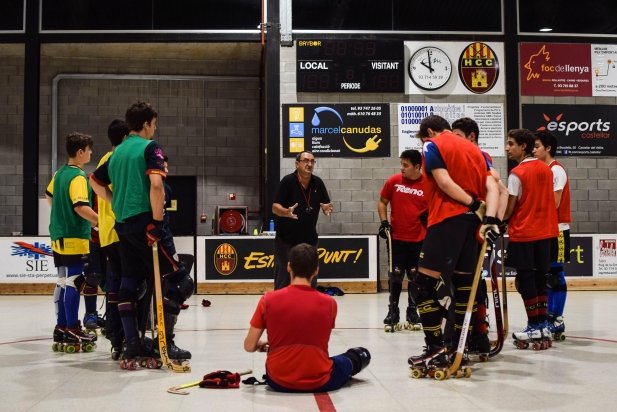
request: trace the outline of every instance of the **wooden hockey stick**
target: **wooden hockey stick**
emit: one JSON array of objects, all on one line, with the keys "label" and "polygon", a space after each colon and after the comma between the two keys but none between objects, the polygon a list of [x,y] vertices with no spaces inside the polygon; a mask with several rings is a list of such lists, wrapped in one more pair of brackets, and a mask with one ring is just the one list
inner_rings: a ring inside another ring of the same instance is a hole
[{"label": "wooden hockey stick", "polygon": [[447,376],[451,376],[458,371],[464,354],[466,341],[473,310],[473,306],[475,299],[479,281],[483,267],[483,265],[487,247],[486,239],[482,245],[479,255],[473,279],[472,286],[467,305],[464,319],[461,332],[455,357],[453,362],[447,371]]},{"label": "wooden hockey stick", "polygon": [[[185,389],[192,387],[198,386],[202,381],[203,380],[199,380],[176,386],[174,386],[167,389],[168,394],[169,393],[181,395],[187,395],[190,393],[187,391],[182,390]],[[238,372],[238,374],[242,376],[243,375],[251,374],[253,370],[249,369],[244,371]]]},{"label": "wooden hockey stick", "polygon": [[503,329],[503,333],[504,341],[507,337],[508,331],[508,323],[507,300],[507,289],[506,270],[505,261],[506,257],[505,244],[505,240],[502,235],[501,242],[501,255],[502,289],[502,307]]},{"label": "wooden hockey stick", "polygon": [[158,242],[154,242],[152,246],[154,273],[155,294],[156,302],[157,323],[158,331],[158,341],[161,360],[166,367],[174,372],[190,372],[191,368],[187,360],[180,363],[172,361],[169,357],[167,351],[166,332],[164,320],[162,291],[158,252]]}]

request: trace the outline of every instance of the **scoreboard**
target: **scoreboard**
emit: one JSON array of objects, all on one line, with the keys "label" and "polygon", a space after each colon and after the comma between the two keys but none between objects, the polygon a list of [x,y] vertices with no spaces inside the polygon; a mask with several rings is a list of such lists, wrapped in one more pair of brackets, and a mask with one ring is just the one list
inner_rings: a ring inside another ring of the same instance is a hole
[{"label": "scoreboard", "polygon": [[336,39],[330,40],[306,40],[298,39],[297,44],[297,60],[296,64],[297,74],[297,92],[334,93],[404,93],[405,84],[404,55],[404,48],[403,41],[379,40]]}]

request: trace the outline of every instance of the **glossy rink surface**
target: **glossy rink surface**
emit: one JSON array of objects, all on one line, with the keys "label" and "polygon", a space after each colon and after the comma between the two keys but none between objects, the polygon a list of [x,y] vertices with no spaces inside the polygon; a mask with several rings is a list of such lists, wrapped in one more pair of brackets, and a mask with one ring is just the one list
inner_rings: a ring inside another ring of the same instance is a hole
[{"label": "glossy rink surface", "polygon": [[[407,357],[422,352],[423,334],[417,331],[384,332],[382,323],[387,311],[387,294],[337,296],[339,315],[330,343],[330,354],[338,354],[353,346],[366,346],[372,354],[371,364],[356,377],[349,386],[327,395],[275,393],[264,386],[242,386],[238,389],[219,390],[194,387],[187,389],[188,395],[167,394],[167,388],[202,379],[204,374],[221,369],[235,371],[251,369],[259,379],[264,372],[265,354],[244,353],[242,345],[249,319],[260,296],[196,295],[189,300],[190,307],[180,314],[175,343],[193,353],[191,373],[180,374],[165,370],[124,371],[111,359],[109,342],[100,336],[95,352],[71,354],[52,352],[53,305],[51,296],[0,296],[0,354],[2,361],[0,369],[2,410],[25,411],[244,411],[514,411],[526,410],[579,411],[614,410],[617,399],[615,372],[617,365],[617,292],[570,292],[566,306],[566,341],[554,343],[553,348],[543,351],[517,350],[509,337],[501,354],[484,363],[473,363],[471,378],[440,381],[410,378]],[[518,294],[509,292],[508,301],[510,332],[522,329],[525,323],[522,303]],[[212,302],[211,307],[201,307],[204,298]]]}]

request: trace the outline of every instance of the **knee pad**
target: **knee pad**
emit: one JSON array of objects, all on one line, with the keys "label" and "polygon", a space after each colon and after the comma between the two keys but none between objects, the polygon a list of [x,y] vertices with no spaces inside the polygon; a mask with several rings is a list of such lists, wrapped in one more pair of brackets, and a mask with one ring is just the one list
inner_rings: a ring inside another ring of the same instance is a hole
[{"label": "knee pad", "polygon": [[65,266],[60,266],[56,269],[58,269],[58,278],[56,284],[56,286],[63,288],[65,287],[67,274],[67,267]]},{"label": "knee pad", "polygon": [[550,288],[554,288],[558,287],[561,283],[565,283],[564,271],[563,265],[556,266],[552,266],[549,271],[546,275],[546,286]]},{"label": "knee pad", "polygon": [[400,284],[402,285],[403,280],[404,276],[404,272],[398,267],[393,267],[393,272],[389,273],[390,281],[393,283]]},{"label": "knee pad", "polygon": [[344,355],[351,360],[352,364],[352,375],[355,375],[369,365],[371,358],[370,352],[366,348],[360,347],[356,347],[348,350]]},{"label": "knee pad", "polygon": [[84,276],[81,274],[77,275],[68,275],[66,279],[66,287],[72,287],[76,289],[77,291],[81,291],[81,289],[84,283]]},{"label": "knee pad", "polygon": [[[180,271],[182,276],[177,282],[172,281],[171,276],[169,278],[165,278],[163,296],[180,304],[193,295],[194,291],[194,282],[191,276],[186,273],[183,268],[179,271],[174,273],[175,275]],[[173,277],[178,280],[178,275]]]},{"label": "knee pad", "polygon": [[117,297],[119,303],[122,302],[129,302],[136,303],[138,299],[138,297],[136,291],[123,288],[121,288],[118,293]]},{"label": "knee pad", "polygon": [[100,285],[102,279],[102,275],[100,273],[92,272],[86,272],[85,275],[85,283],[90,286],[97,287]]},{"label": "knee pad", "polygon": [[148,289],[148,285],[146,281],[147,280],[142,280],[142,281],[137,288],[135,292],[137,299],[138,300],[142,300],[146,294],[146,293]]},{"label": "knee pad", "polygon": [[436,279],[419,272],[414,282],[413,283],[414,291],[412,291],[412,296],[417,304],[424,300],[430,299],[434,299],[446,312],[451,304],[452,298],[449,290],[442,278],[440,277]]}]

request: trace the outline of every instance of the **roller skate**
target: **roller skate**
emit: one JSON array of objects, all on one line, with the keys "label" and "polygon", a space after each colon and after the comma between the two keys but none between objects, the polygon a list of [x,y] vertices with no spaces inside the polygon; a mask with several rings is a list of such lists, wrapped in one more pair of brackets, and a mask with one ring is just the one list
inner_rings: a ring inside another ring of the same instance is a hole
[{"label": "roller skate", "polygon": [[85,352],[92,352],[96,347],[95,341],[96,337],[83,331],[79,323],[74,327],[65,329],[63,344],[63,351],[67,353],[75,353],[80,351]]},{"label": "roller skate", "polygon": [[469,339],[468,343],[467,354],[472,354],[477,355],[480,361],[483,362],[487,361],[492,348],[491,343],[489,339],[488,334],[484,333],[473,333]]},{"label": "roller skate", "polygon": [[384,331],[392,333],[396,331],[401,331],[403,326],[399,323],[400,319],[400,314],[398,306],[389,305],[389,311],[383,322],[384,324]]},{"label": "roller skate", "polygon": [[408,330],[417,331],[422,329],[421,319],[418,313],[416,308],[408,306],[406,312],[406,321],[404,325],[404,329]]},{"label": "roller skate", "polygon": [[126,343],[121,356],[120,364],[120,368],[126,370],[137,370],[138,368],[155,369],[160,369],[163,364],[160,359],[157,359],[142,343],[139,339],[136,337]]},{"label": "roller skate", "polygon": [[447,378],[450,376],[448,371],[449,363],[447,347],[435,345],[428,345],[424,347],[424,352],[420,355],[409,357],[408,362],[410,366],[410,376],[413,378],[420,378],[428,376],[437,380],[442,380]]},{"label": "roller skate", "polygon": [[566,339],[565,332],[565,324],[562,316],[552,316],[554,317],[549,317],[547,326],[549,331],[552,335],[553,340],[558,341],[563,341]]},{"label": "roller skate", "polygon": [[99,330],[98,313],[96,312],[89,312],[84,315],[83,323],[84,327],[88,333],[92,333],[97,334],[97,330]]},{"label": "roller skate", "polygon": [[[170,359],[178,361],[188,360],[191,359],[192,355],[189,351],[179,348],[175,343],[173,339],[173,335],[170,337],[168,337],[167,344],[167,353]],[[153,352],[156,356],[160,356],[159,351],[157,338],[155,338],[153,348]]]},{"label": "roller skate", "polygon": [[63,344],[65,329],[67,329],[63,326],[60,326],[56,325],[53,331],[53,337],[52,350],[55,352],[63,352],[64,350]]},{"label": "roller skate", "polygon": [[540,350],[547,349],[551,346],[550,339],[550,333],[544,325],[530,324],[520,332],[514,332],[512,335],[515,347],[519,349],[529,349],[530,343],[533,350]]}]

